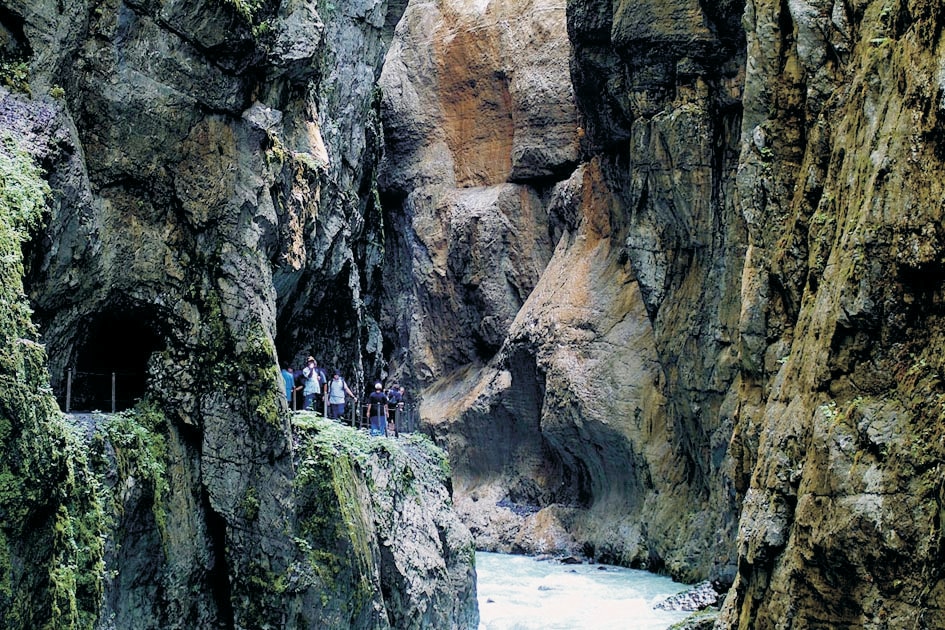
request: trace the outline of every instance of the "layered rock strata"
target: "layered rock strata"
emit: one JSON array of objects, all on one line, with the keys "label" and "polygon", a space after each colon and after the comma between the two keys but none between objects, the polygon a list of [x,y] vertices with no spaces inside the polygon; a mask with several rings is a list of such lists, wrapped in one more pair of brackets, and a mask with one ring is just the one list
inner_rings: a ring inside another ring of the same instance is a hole
[{"label": "layered rock strata", "polygon": [[[422,390],[424,420],[453,457],[458,504],[483,547],[537,552],[582,550],[603,559],[667,570],[681,578],[707,577],[734,586],[721,616],[723,625],[743,627],[789,625],[937,627],[941,622],[942,439],[939,400],[940,205],[943,11],[934,1],[816,3],[576,2],[542,11],[537,5],[502,22],[506,4],[420,3],[409,5],[382,77],[388,157],[382,181],[396,229],[389,265],[413,283],[389,298],[389,341],[402,373]],[[469,205],[451,200],[485,194],[497,185],[535,190],[545,216],[528,242],[547,241],[554,251],[525,286],[533,287],[513,317],[495,317],[510,304],[476,280],[483,266],[501,271],[522,249],[514,238],[499,252],[468,236]],[[523,176],[515,148],[535,117],[520,96],[497,98],[496,82],[503,76],[512,85],[563,85],[564,61],[557,55],[538,69],[523,50],[508,64],[506,34],[550,27],[559,39],[566,23],[571,47],[568,73],[579,117],[548,96],[549,151],[540,177]],[[578,160],[555,158],[561,138],[579,143]],[[458,135],[449,110],[458,103],[471,125]],[[462,98],[455,95],[455,75],[468,77]],[[464,59],[463,69],[443,71],[451,59]]]},{"label": "layered rock strata", "polygon": [[750,237],[742,294],[741,338],[743,374],[741,413],[732,439],[733,477],[743,505],[738,540],[738,576],[721,615],[725,627],[942,627],[945,622],[942,518],[945,513],[941,357],[943,161],[943,7],[936,2],[776,3],[755,1],[746,7],[749,57],[738,190]]},{"label": "layered rock strata", "polygon": [[[72,510],[88,514],[86,460],[75,456],[30,462],[42,480],[15,502],[4,535],[10,562],[0,597],[10,620],[24,610],[67,610],[70,623],[95,619],[97,601],[127,620],[206,627],[250,626],[315,607],[327,592],[324,623],[473,625],[465,538],[446,534],[446,566],[420,553],[413,568],[440,576],[436,592],[418,599],[401,549],[364,544],[363,533],[397,525],[387,504],[348,510],[372,483],[397,487],[407,474],[353,458],[306,470],[333,491],[316,496],[301,488],[274,362],[311,352],[352,374],[390,372],[421,400],[425,428],[450,450],[457,505],[483,548],[574,553],[732,586],[719,618],[723,627],[940,627],[943,619],[941,284],[943,8],[933,0],[803,2],[460,1],[273,3],[197,0],[54,3],[7,0],[0,15],[3,51],[28,64],[5,66],[7,84],[34,97],[3,95],[2,119],[41,162],[51,189],[48,230],[27,244],[27,288],[48,349],[54,388],[61,391],[67,365],[95,371],[126,363],[142,375],[165,420],[149,425],[174,484],[127,496],[136,537],[123,551],[75,543],[99,539],[94,513],[78,534],[55,538]],[[54,417],[34,337],[26,318],[9,326],[17,350],[5,374],[23,376],[29,395],[14,387],[3,437],[20,454],[43,431],[72,440]],[[144,557],[160,545],[165,555],[135,582],[73,582],[57,568]],[[310,520],[324,511],[357,521],[350,537],[328,542]],[[314,553],[357,585],[352,594],[304,571]],[[25,476],[20,456],[3,461],[4,482]],[[4,585],[15,578],[36,587],[28,604]],[[39,549],[43,571],[26,572],[24,558]],[[378,109],[384,124],[380,191],[373,184],[382,143]],[[386,50],[378,91],[373,82]]]}]

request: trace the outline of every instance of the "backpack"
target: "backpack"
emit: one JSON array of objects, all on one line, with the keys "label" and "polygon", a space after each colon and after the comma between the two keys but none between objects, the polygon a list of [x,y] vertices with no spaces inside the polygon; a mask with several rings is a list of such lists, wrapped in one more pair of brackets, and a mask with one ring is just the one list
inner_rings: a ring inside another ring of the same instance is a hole
[{"label": "backpack", "polygon": [[346,398],[345,383],[344,379],[340,377],[336,382],[333,378],[328,381],[328,393],[329,397],[334,396],[336,399],[337,397]]}]

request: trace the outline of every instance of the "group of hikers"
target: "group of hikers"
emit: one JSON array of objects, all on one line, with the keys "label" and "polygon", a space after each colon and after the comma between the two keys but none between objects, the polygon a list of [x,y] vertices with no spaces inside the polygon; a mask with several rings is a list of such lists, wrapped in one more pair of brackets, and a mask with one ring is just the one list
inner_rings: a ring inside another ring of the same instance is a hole
[{"label": "group of hikers", "polygon": [[[282,373],[285,383],[286,395],[290,408],[301,410],[321,410],[329,419],[340,420],[344,417],[347,398],[357,399],[337,369],[333,371],[330,379],[324,369],[319,367],[314,357],[309,356],[302,370],[296,370],[289,366],[283,366]],[[394,384],[385,392],[381,383],[377,382],[369,396],[365,411],[369,424],[371,435],[387,436],[391,432],[395,437],[399,436],[394,418],[404,407],[404,388]],[[301,408],[296,405],[300,393],[302,397]]]}]

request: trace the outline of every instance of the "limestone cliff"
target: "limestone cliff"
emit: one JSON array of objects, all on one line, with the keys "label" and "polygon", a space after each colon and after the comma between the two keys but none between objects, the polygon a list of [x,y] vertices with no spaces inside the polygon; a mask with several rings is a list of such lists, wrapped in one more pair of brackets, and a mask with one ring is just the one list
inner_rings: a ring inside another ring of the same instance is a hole
[{"label": "limestone cliff", "polygon": [[[331,432],[306,423],[293,441],[274,363],[311,354],[350,376],[390,374],[420,403],[423,427],[449,450],[456,505],[481,547],[528,552],[573,552],[732,586],[719,619],[721,627],[945,627],[945,516],[942,337],[945,8],[936,0],[428,0],[392,1],[110,0],[64,3],[3,0],[0,15],[4,82],[0,119],[43,168],[50,189],[47,227],[26,243],[25,287],[49,355],[43,358],[24,308],[2,331],[16,349],[1,376],[22,378],[0,428],[12,454],[3,463],[4,551],[0,603],[17,624],[31,605],[11,592],[11,580],[28,579],[39,611],[68,609],[69,624],[96,623],[99,604],[128,620],[212,627],[301,624],[298,611],[318,610],[325,624],[421,627],[474,624],[467,538],[441,509],[444,480],[424,451],[368,446],[334,459]],[[127,366],[157,408],[120,435],[141,435],[136,457],[110,433],[90,462],[54,412],[41,365],[48,361],[54,391],[61,394],[69,365],[89,373]],[[122,547],[95,545],[105,524],[82,493],[93,467],[111,462],[129,484],[119,503],[135,537],[112,531]],[[427,523],[403,497],[417,457],[435,518]],[[418,530],[397,530],[425,551],[412,556],[383,537],[405,510],[419,517]],[[24,455],[45,431],[70,454],[32,461]],[[112,579],[75,580],[103,562],[128,569]],[[436,591],[418,599],[411,575],[434,573]],[[130,562],[160,547],[160,563],[130,570]],[[8,299],[23,306],[15,261]],[[26,571],[24,557],[42,548],[41,571]],[[148,452],[173,483],[149,475]],[[396,502],[366,500],[372,486]],[[22,484],[28,470],[41,471],[37,485]]]},{"label": "limestone cliff", "polygon": [[[943,627],[942,366],[940,356],[943,64],[943,5],[929,0],[797,2],[593,1],[508,3],[410,2],[381,74],[387,154],[381,181],[392,228],[387,264],[404,282],[385,301],[384,327],[395,370],[417,386],[425,422],[451,453],[458,504],[482,546],[531,552],[581,550],[601,558],[734,584],[721,619],[725,627]],[[523,149],[546,127],[542,152]],[[563,41],[567,29],[568,59],[547,40]],[[518,191],[518,205],[500,202],[508,189]]]},{"label": "limestone cliff", "polygon": [[[744,226],[733,202],[739,142],[743,44],[736,14],[698,8],[646,18],[655,6],[601,3],[530,2],[526,7],[496,2],[483,9],[466,2],[409,3],[382,72],[387,156],[381,182],[397,226],[398,257],[389,264],[414,279],[410,288],[387,302],[398,307],[388,319],[408,357],[403,374],[425,387],[422,414],[452,454],[458,505],[484,547],[538,552],[583,550],[600,559],[670,571],[679,577],[730,576],[736,508],[721,471],[731,426],[729,394],[737,369],[738,294],[745,243]],[[502,201],[505,190],[516,191],[517,206]],[[555,45],[570,37],[571,51]]]},{"label": "limestone cliff", "polygon": [[[0,3],[4,88],[0,89],[0,114],[9,142],[41,164],[50,192],[42,229],[30,222],[25,278],[13,273],[3,284],[24,282],[41,338],[32,333],[23,307],[10,338],[23,339],[28,356],[13,355],[10,370],[43,395],[32,402],[4,396],[4,530],[3,581],[37,584],[35,602],[2,588],[0,614],[9,627],[61,626],[158,628],[299,627],[468,627],[476,625],[474,575],[464,530],[446,508],[445,481],[394,455],[332,471],[333,483],[306,491],[277,365],[315,353],[326,366],[339,366],[356,388],[366,368],[373,372],[382,350],[373,306],[363,293],[374,281],[383,245],[374,181],[379,142],[374,85],[387,40],[403,6],[381,0],[318,5],[307,1],[143,0],[59,3],[11,0]],[[82,509],[97,489],[84,485],[85,460],[59,444],[34,466],[20,456],[50,424],[52,437],[62,433],[47,382],[63,404],[71,384],[74,402],[108,410],[94,377],[114,372],[120,394],[150,403],[103,436],[96,456],[113,494],[92,525],[55,514]],[[427,520],[396,522],[397,509],[366,504],[369,489],[401,501],[400,491],[429,498]],[[403,560],[430,545],[442,564]],[[304,514],[315,506],[328,519],[313,528]],[[345,460],[343,451],[309,456]],[[390,540],[389,525],[408,535]],[[378,480],[386,475],[396,480],[396,489]],[[35,525],[35,541],[20,535]],[[86,528],[73,534],[62,522]],[[357,523],[342,520],[357,509]]]},{"label": "limestone cliff", "polygon": [[[32,157],[49,149],[40,137],[15,138],[10,132],[13,121],[5,116],[6,127],[0,139],[0,299],[0,437],[4,449],[0,461],[0,624],[10,628],[89,627],[96,617],[102,595],[103,512],[95,494],[95,479],[78,435],[62,419],[48,385],[47,359],[30,316],[30,308],[23,289],[22,244],[41,223],[49,189]],[[51,113],[44,107],[32,122],[40,122]]]},{"label": "limestone cliff", "polygon": [[945,11],[940,2],[914,2],[750,3],[746,10],[749,58],[738,191],[749,231],[740,323],[742,364],[741,407],[732,442],[733,476],[743,504],[738,540],[738,575],[722,615],[727,627],[843,627],[945,627],[944,520],[945,515],[941,309],[942,305],[943,118],[945,111],[943,74]]}]

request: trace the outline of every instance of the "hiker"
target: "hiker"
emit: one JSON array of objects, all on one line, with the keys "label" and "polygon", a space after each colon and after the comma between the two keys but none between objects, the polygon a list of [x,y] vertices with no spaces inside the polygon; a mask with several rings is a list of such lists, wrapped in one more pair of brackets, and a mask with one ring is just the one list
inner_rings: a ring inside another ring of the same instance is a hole
[{"label": "hiker", "polygon": [[328,377],[326,372],[323,368],[319,367],[316,360],[314,364],[320,380],[319,390],[316,394],[315,399],[316,410],[321,410],[323,414],[327,415],[327,393]]},{"label": "hiker", "polygon": [[339,419],[343,417],[345,410],[345,395],[355,398],[353,394],[337,369],[334,371],[332,379],[328,383],[327,389],[328,401],[328,410],[330,419]]},{"label": "hiker", "polygon": [[316,366],[316,362],[314,358],[309,356],[306,362],[306,366],[302,371],[304,377],[303,400],[303,410],[309,410],[318,392],[322,390],[323,386],[319,373]]},{"label": "hiker", "polygon": [[286,397],[290,408],[294,410],[293,395],[295,388],[295,377],[292,368],[284,363],[281,372],[284,380]]},{"label": "hiker", "polygon": [[374,388],[375,391],[370,394],[367,414],[369,421],[370,431],[370,435],[375,436],[387,436],[388,406],[388,397],[383,393],[381,382],[376,382]]},{"label": "hiker", "polygon": [[395,437],[399,437],[399,432],[398,428],[400,416],[400,412],[403,408],[402,401],[402,393],[398,385],[394,384],[390,388],[388,396],[388,421],[392,428]]}]

